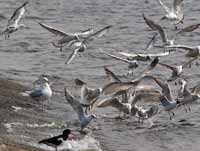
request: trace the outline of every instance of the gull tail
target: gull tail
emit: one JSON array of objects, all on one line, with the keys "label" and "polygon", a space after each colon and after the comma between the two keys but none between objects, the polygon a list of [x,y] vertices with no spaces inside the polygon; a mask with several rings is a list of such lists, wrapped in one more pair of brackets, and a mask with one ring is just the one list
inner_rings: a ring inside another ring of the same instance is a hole
[{"label": "gull tail", "polygon": [[25,97],[28,97],[30,95],[28,93],[24,92],[19,94],[23,96]]}]

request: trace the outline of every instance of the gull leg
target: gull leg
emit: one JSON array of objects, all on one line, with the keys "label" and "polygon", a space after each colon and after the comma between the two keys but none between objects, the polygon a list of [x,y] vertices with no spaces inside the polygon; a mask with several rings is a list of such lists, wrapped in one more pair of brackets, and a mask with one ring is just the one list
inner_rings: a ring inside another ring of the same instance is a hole
[{"label": "gull leg", "polygon": [[187,108],[185,104],[184,107],[186,114],[187,112]]},{"label": "gull leg", "polygon": [[170,116],[170,120],[172,120],[172,118],[170,112],[168,112],[169,116]]},{"label": "gull leg", "polygon": [[172,116],[175,116],[175,114],[176,113],[172,112]]}]

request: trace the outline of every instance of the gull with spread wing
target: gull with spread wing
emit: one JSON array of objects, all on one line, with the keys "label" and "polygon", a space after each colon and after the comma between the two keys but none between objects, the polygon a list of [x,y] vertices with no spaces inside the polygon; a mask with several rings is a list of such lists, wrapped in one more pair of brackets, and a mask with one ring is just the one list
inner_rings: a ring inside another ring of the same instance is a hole
[{"label": "gull with spread wing", "polygon": [[167,81],[165,81],[159,78],[152,76],[149,75],[149,78],[152,78],[158,85],[162,90],[162,95],[160,97],[160,101],[162,105],[164,110],[167,111],[170,117],[170,120],[172,120],[172,119],[171,112],[173,116],[175,115],[173,111],[177,106],[180,102],[180,101],[174,99],[171,93],[171,90],[169,84],[168,85]]},{"label": "gull with spread wing", "polygon": [[166,15],[160,19],[162,20],[166,19],[168,20],[175,21],[175,25],[181,23],[183,23],[184,16],[183,11],[183,0],[174,0],[173,3],[171,10],[161,1],[163,0],[158,0],[159,4],[163,7],[166,13]]},{"label": "gull with spread wing", "polygon": [[129,73],[133,74],[133,69],[137,68],[139,66],[137,60],[131,60],[119,57],[115,55],[113,55],[104,51],[101,49],[100,52],[102,52],[102,53],[107,55],[115,59],[123,62],[128,63],[128,70],[129,68],[128,75]]},{"label": "gull with spread wing", "polygon": [[65,89],[65,97],[68,102],[77,114],[80,122],[81,130],[80,132],[82,133],[84,128],[90,123],[92,119],[96,118],[96,115],[92,114],[90,115],[86,115],[83,110],[83,108],[80,102],[76,99],[75,98],[75,97],[70,94],[66,88]]},{"label": "gull with spread wing", "polygon": [[10,34],[16,31],[21,28],[25,27],[25,25],[23,24],[19,24],[20,21],[25,12],[25,7],[28,3],[29,2],[24,2],[21,6],[16,9],[11,17],[8,21],[6,29],[2,30],[4,31],[0,33],[0,34],[5,35],[5,39],[8,39],[10,36]]},{"label": "gull with spread wing", "polygon": [[91,28],[88,29],[80,32],[74,33],[67,33],[59,29],[55,28],[43,23],[39,23],[40,26],[57,36],[61,37],[60,39],[56,40],[55,39],[52,43],[54,47],[56,47],[60,48],[60,51],[62,51],[62,49],[65,45],[69,44],[74,41],[77,40],[78,40],[89,35],[93,32],[93,29]]},{"label": "gull with spread wing", "polygon": [[198,58],[196,57],[197,58],[193,58],[181,65],[177,65],[177,66],[170,65],[163,63],[158,63],[158,64],[167,68],[171,70],[172,70],[172,74],[171,77],[166,81],[173,81],[177,79],[179,77],[180,77],[183,72],[183,69],[187,67],[188,65],[192,65],[190,64]]},{"label": "gull with spread wing", "polygon": [[86,48],[86,44],[92,41],[105,35],[112,26],[110,25],[108,26],[107,26],[101,29],[96,32],[91,34],[85,38],[82,39],[84,40],[79,40],[81,39],[73,41],[70,45],[70,47],[73,47],[74,45],[75,48],[70,55],[66,61],[65,64],[69,64],[74,58],[77,54],[79,52],[83,52],[85,51],[87,47]]},{"label": "gull with spread wing", "polygon": [[150,76],[146,76],[147,72],[148,73],[155,68],[155,66],[158,64],[159,60],[157,56],[146,68],[139,77],[129,82],[122,82],[120,81],[112,82],[106,85],[102,88],[102,93],[105,95],[115,94],[119,92],[124,91],[136,86],[144,79],[148,78]]},{"label": "gull with spread wing", "polygon": [[83,107],[85,107],[85,112],[87,115],[87,111],[91,109],[93,106],[93,105],[96,101],[98,97],[101,93],[102,92],[102,88],[92,88],[88,87],[86,82],[83,82],[83,81],[79,79],[75,79],[76,86],[77,85],[81,86],[81,100],[80,102]]}]

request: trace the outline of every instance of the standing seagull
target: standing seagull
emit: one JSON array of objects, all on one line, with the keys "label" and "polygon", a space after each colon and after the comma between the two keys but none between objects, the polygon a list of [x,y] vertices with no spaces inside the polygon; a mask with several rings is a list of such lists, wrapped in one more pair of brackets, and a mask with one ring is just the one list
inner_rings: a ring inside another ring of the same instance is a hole
[{"label": "standing seagull", "polygon": [[4,32],[0,33],[3,35],[5,35],[5,39],[8,39],[10,36],[10,34],[16,31],[21,28],[25,27],[25,25],[23,24],[19,24],[20,21],[25,12],[25,6],[29,3],[27,2],[24,3],[14,11],[13,15],[11,17],[8,21],[6,29],[2,31]]},{"label": "standing seagull", "polygon": [[66,129],[66,131],[65,129],[61,135],[60,135],[45,139],[42,140],[37,143],[41,144],[45,144],[49,146],[55,147],[56,151],[57,151],[57,147],[63,143],[63,141],[64,141],[66,140],[74,137],[74,135],[72,134],[70,129]]},{"label": "standing seagull", "polygon": [[166,12],[166,15],[161,18],[161,20],[162,20],[166,19],[171,21],[175,21],[175,24],[183,23],[184,16],[183,11],[183,0],[174,0],[173,5],[171,9],[171,10],[160,0],[158,0],[159,4],[163,7]]},{"label": "standing seagull", "polygon": [[86,49],[86,44],[91,41],[96,40],[94,39],[99,38],[105,35],[106,32],[107,34],[107,31],[113,26],[109,25],[107,26],[92,34],[91,34],[85,38],[83,38],[83,40],[78,39],[73,41],[70,45],[70,47],[75,46],[75,48],[68,58],[67,59],[65,63],[66,64],[68,64],[74,59],[78,52],[84,52]]},{"label": "standing seagull", "polygon": [[82,133],[84,128],[90,123],[92,119],[96,118],[96,115],[93,114],[89,115],[85,115],[83,109],[83,108],[80,102],[73,97],[75,96],[73,96],[68,92],[66,88],[65,89],[65,97],[68,102],[77,113],[78,117],[80,122],[81,130],[80,132]]},{"label": "standing seagull", "polygon": [[93,31],[93,29],[91,28],[88,29],[80,32],[72,33],[67,33],[59,29],[55,28],[43,23],[39,23],[40,26],[57,36],[60,36],[61,38],[52,42],[53,46],[56,47],[60,48],[60,51],[62,51],[62,49],[65,45],[66,44],[70,44],[70,42],[72,42],[76,40],[79,40],[79,38],[83,38],[82,37],[90,35]]},{"label": "standing seagull", "polygon": [[40,86],[31,91],[27,91],[24,93],[20,93],[24,96],[27,96],[37,100],[41,100],[45,101],[43,100],[48,100],[50,99],[52,95],[52,91],[49,85],[49,81],[48,78],[44,77],[43,77],[39,80],[41,80],[41,82]]}]

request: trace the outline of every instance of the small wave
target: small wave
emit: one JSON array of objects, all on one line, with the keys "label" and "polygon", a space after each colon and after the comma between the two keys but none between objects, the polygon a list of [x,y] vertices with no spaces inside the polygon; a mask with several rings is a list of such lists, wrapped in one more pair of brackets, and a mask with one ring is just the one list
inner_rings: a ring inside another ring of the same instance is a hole
[{"label": "small wave", "polygon": [[102,151],[102,150],[98,141],[93,138],[92,136],[86,135],[83,139],[79,140],[71,140],[64,142],[62,146],[58,148],[62,150],[63,149],[67,149],[75,151],[81,151],[85,150],[83,151],[89,150],[98,151]]}]

